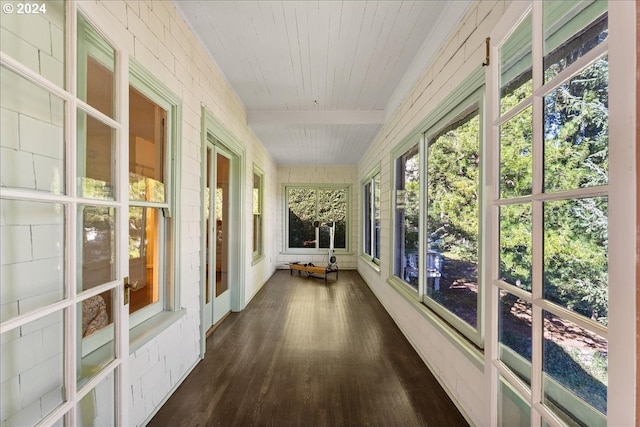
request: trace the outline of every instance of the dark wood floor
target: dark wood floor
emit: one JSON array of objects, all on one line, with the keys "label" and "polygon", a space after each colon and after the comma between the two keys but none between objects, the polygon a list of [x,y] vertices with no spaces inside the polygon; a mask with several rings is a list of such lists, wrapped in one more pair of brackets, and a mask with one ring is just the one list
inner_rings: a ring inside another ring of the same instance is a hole
[{"label": "dark wood floor", "polygon": [[363,281],[356,271],[341,271],[338,281],[330,280],[325,287],[323,280],[294,275],[290,276],[288,271],[277,271],[243,312],[231,314],[208,339],[206,356],[152,420],[150,426],[402,426],[467,426],[465,420]]}]

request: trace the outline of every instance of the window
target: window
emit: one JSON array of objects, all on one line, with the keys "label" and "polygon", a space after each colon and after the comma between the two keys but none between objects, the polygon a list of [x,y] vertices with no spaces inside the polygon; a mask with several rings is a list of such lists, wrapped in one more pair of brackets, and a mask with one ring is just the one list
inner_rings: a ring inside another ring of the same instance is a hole
[{"label": "window", "polygon": [[349,187],[319,186],[289,186],[285,187],[287,214],[286,222],[287,226],[287,249],[296,252],[318,252],[323,249],[328,249],[330,245],[330,227],[335,225],[334,249],[339,250],[348,250],[348,237]]},{"label": "window", "polygon": [[363,188],[363,248],[362,252],[367,256],[367,258],[376,264],[380,264],[380,183],[381,175],[379,168],[369,176],[365,181]]},{"label": "window", "polygon": [[[497,400],[517,400],[517,405],[526,407],[525,416],[542,417],[543,424],[557,417],[570,424],[597,425],[607,423],[608,344],[609,200],[608,24],[605,1],[539,2],[519,20],[519,24],[497,48],[498,58],[492,71],[499,82],[493,93],[498,113],[492,120],[494,140],[492,146],[497,146],[492,183],[494,212],[492,238],[492,287],[496,300],[490,300],[489,307],[497,313],[497,323],[493,325],[498,351],[493,360],[501,393]],[[498,410],[497,417],[504,426],[517,421],[510,412]],[[538,49],[543,56],[531,55]]]},{"label": "window", "polygon": [[166,90],[157,85],[148,74],[134,65],[131,71],[131,84],[129,88],[129,224],[129,256],[130,310],[132,327],[166,309],[171,308],[174,294],[172,284],[176,282],[174,276],[176,269],[174,263],[176,214],[174,193],[176,172],[175,151],[177,100]]},{"label": "window", "polygon": [[263,257],[263,184],[264,174],[254,165],[253,174],[252,208],[253,212],[253,261],[255,262]]}]

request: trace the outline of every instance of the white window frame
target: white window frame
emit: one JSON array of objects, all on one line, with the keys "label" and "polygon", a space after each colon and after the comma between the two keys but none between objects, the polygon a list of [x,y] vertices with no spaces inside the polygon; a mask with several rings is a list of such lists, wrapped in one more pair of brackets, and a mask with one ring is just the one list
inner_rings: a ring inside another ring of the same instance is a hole
[{"label": "white window frame", "polygon": [[315,236],[316,244],[314,248],[289,248],[289,233],[290,229],[289,222],[289,200],[288,196],[290,188],[304,188],[316,190],[316,218],[318,209],[317,196],[317,191],[324,189],[340,189],[345,190],[347,199],[345,226],[345,248],[335,248],[335,253],[348,253],[350,250],[351,211],[351,186],[339,184],[288,184],[283,187],[283,193],[284,205],[283,209],[284,217],[284,240],[283,245],[286,253],[293,254],[326,254],[329,248],[323,248],[319,247],[320,243],[319,234],[319,228],[315,227]]},{"label": "white window frame", "polygon": [[[378,165],[366,176],[361,185],[362,191],[362,212],[363,232],[362,243],[361,258],[368,262],[373,264],[373,268],[379,271],[380,259],[375,256],[376,245],[381,245],[381,237],[377,236],[379,241],[376,240],[376,223],[375,225],[376,212],[380,215],[380,206],[376,204],[375,196],[375,192],[381,190],[381,167]],[[370,187],[368,200],[366,188],[368,185]],[[370,224],[367,224],[367,219],[370,219]],[[367,246],[367,237],[370,243]],[[379,223],[378,228],[381,228]]]}]

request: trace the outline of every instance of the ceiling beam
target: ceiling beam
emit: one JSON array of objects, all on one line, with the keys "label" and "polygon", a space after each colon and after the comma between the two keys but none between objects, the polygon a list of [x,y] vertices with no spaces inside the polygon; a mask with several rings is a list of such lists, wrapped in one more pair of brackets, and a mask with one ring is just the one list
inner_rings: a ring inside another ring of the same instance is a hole
[{"label": "ceiling beam", "polygon": [[247,111],[247,124],[250,126],[254,124],[383,124],[385,116],[384,110],[361,110],[339,111]]}]

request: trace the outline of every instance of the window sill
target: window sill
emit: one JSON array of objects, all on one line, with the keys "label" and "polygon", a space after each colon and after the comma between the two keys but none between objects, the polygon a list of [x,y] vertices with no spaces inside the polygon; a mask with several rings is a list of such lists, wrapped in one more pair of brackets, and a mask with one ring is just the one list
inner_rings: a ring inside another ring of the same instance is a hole
[{"label": "window sill", "polygon": [[186,309],[184,307],[178,311],[164,311],[157,314],[149,319],[130,329],[130,346],[129,350],[130,354],[134,352],[153,339],[161,332],[182,318],[186,313]]},{"label": "window sill", "polygon": [[467,359],[473,363],[479,369],[484,369],[484,353],[474,345],[465,337],[434,313],[426,306],[417,299],[417,293],[412,291],[401,280],[394,277],[387,278],[387,283],[393,287],[404,299],[434,327],[443,334],[446,339],[465,355]]},{"label": "window sill", "polygon": [[365,254],[360,254],[360,259],[372,269],[379,274],[381,273],[380,265],[374,262],[369,255]]},{"label": "window sill", "polygon": [[[293,255],[310,256],[327,255],[329,250],[330,249],[321,249],[323,250],[307,249],[309,250],[301,249],[297,250],[291,249],[280,252],[281,255]],[[354,252],[346,250],[340,250],[336,249],[334,252],[334,256],[344,256],[342,255],[350,256],[354,255]]]},{"label": "window sill", "polygon": [[265,257],[263,254],[262,255],[254,256],[252,261],[251,266],[253,266],[261,262]]}]

